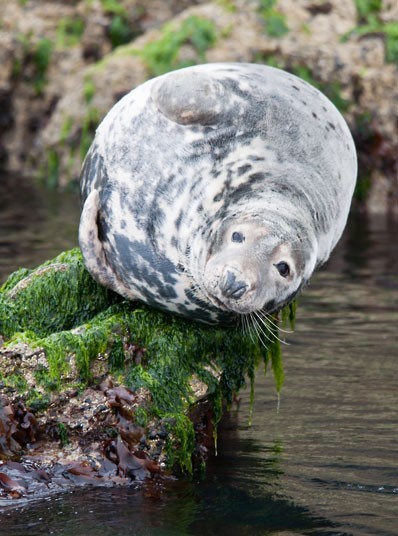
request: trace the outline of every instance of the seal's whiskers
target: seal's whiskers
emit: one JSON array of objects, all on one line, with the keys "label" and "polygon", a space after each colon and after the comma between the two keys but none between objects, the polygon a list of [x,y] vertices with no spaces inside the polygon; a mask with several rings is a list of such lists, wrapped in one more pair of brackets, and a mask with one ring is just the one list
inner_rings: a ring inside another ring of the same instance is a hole
[{"label": "seal's whiskers", "polygon": [[240,314],[239,317],[241,321],[242,325],[243,332],[248,335],[253,343],[254,345],[255,343],[255,337],[253,333],[253,327],[250,322],[250,318],[248,314]]},{"label": "seal's whiskers", "polygon": [[292,330],[285,329],[281,327],[277,323],[277,322],[281,322],[281,320],[264,311],[258,311],[258,313],[264,317],[269,324],[270,324],[279,331],[283,333],[290,334],[294,333],[294,331]]},{"label": "seal's whiskers", "polygon": [[277,339],[280,343],[288,345],[289,343],[281,339],[277,336],[276,331],[280,331],[279,330],[278,326],[274,325],[275,326],[270,326],[269,322],[269,318],[263,317],[260,313],[260,311],[254,311],[254,314],[257,319],[259,324],[263,326],[265,330],[267,330],[271,337],[269,340],[272,342]]},{"label": "seal's whiskers", "polygon": [[274,334],[270,332],[268,326],[264,325],[259,319],[255,312],[250,314],[253,327],[259,340],[264,347],[267,347],[268,343],[273,343],[274,341],[272,337]]}]

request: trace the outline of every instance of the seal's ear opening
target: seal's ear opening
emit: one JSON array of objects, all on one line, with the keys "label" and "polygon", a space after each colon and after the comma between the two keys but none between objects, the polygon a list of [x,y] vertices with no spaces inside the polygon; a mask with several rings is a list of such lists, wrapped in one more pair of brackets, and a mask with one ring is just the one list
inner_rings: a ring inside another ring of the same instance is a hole
[{"label": "seal's ear opening", "polygon": [[90,274],[101,284],[116,291],[115,284],[115,277],[111,269],[108,264],[101,239],[98,223],[100,214],[100,202],[98,190],[93,189],[85,201],[81,215],[79,230],[79,243],[82,253],[85,265]]}]

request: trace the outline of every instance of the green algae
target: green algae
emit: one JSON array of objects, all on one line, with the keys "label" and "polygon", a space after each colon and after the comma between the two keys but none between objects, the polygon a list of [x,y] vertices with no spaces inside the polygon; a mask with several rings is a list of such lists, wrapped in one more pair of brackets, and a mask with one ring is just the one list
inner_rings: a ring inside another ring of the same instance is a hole
[{"label": "green algae", "polygon": [[54,46],[52,41],[44,36],[37,40],[31,31],[27,33],[20,33],[16,36],[16,40],[22,45],[23,53],[23,57],[14,59],[13,72],[13,76],[17,78],[22,76],[27,68],[32,71],[27,78],[32,85],[37,96],[41,96],[47,84],[47,75],[52,59]]},{"label": "green algae", "polygon": [[85,21],[81,18],[77,16],[73,17],[68,16],[61,18],[58,24],[56,32],[56,47],[61,49],[78,45],[81,41],[84,32],[85,26]]},{"label": "green algae", "polygon": [[117,299],[116,295],[98,285],[85,270],[80,251],[76,248],[60,255],[54,259],[45,263],[35,270],[22,269],[11,275],[0,289],[0,332],[5,338],[9,338],[16,333],[28,330],[38,337],[44,337],[52,333],[72,329],[80,325],[102,310]]},{"label": "green algae", "polygon": [[161,37],[157,40],[151,42],[146,45],[140,50],[136,49],[136,54],[140,55],[146,64],[151,77],[161,75],[172,70],[192,65],[197,62],[193,60],[189,60],[183,61],[179,59],[179,52],[184,45],[188,45],[192,47],[198,58],[198,62],[203,63],[206,61],[206,51],[210,48],[214,46],[217,40],[217,30],[215,25],[211,20],[193,15],[182,21],[181,25],[177,28],[172,24],[167,24],[163,27]]},{"label": "green algae", "polygon": [[0,373],[0,377],[1,383],[13,389],[18,393],[22,393],[26,391],[28,386],[27,382],[22,373],[18,372],[19,373],[10,374],[6,376]]},{"label": "green algae", "polygon": [[169,415],[165,415],[161,422],[168,433],[166,440],[166,454],[169,466],[172,467],[177,465],[185,472],[191,474],[193,469],[192,462],[192,453],[195,447],[195,433],[193,423],[186,415],[173,413]]},{"label": "green algae", "polygon": [[217,4],[223,8],[227,13],[236,13],[238,10],[238,8],[233,0],[216,0],[216,4]]},{"label": "green algae", "polygon": [[[266,349],[259,340],[237,326],[227,328],[200,324],[127,301],[100,286],[93,280],[84,267],[80,251],[75,249],[64,253],[34,270],[20,270],[13,274],[0,289],[0,332],[10,348],[17,343],[24,342],[35,351],[44,351],[48,366],[39,365],[34,374],[37,383],[42,389],[31,393],[30,401],[37,407],[46,407],[49,393],[69,387],[99,382],[110,373],[135,393],[142,389],[149,394],[149,399],[135,409],[135,421],[142,427],[157,421],[167,432],[166,449],[168,466],[178,465],[183,471],[192,472],[192,457],[195,447],[194,423],[187,416],[198,399],[193,380],[200,383],[207,398],[211,404],[215,428],[222,415],[224,402],[230,406],[235,396],[249,379],[253,388],[255,373],[260,363],[271,364],[278,392],[283,384],[283,371],[280,344],[275,327],[274,337]],[[294,306],[290,305],[282,314],[282,322],[294,322]]]},{"label": "green algae", "polygon": [[263,18],[265,22],[265,31],[268,36],[275,38],[280,38],[290,31],[286,22],[286,18],[284,14],[277,8],[277,0],[259,0],[258,7],[257,11]]},{"label": "green algae", "polygon": [[67,427],[62,423],[58,423],[58,433],[60,444],[63,447],[69,444],[70,443],[69,438]]},{"label": "green algae", "polygon": [[31,389],[26,399],[26,406],[33,412],[42,412],[46,410],[49,406],[51,402],[51,396],[42,393],[36,389]]},{"label": "green algae", "polygon": [[293,332],[295,328],[295,322],[297,306],[297,302],[293,301],[287,306],[282,309],[281,313],[282,323],[282,327],[285,328],[290,328]]},{"label": "green algae", "polygon": [[383,4],[381,0],[355,0],[357,15],[357,26],[342,36],[342,41],[344,42],[353,37],[360,38],[363,36],[379,36],[383,38],[385,46],[385,58],[386,62],[398,64],[398,20],[387,21],[383,20],[382,12]]}]

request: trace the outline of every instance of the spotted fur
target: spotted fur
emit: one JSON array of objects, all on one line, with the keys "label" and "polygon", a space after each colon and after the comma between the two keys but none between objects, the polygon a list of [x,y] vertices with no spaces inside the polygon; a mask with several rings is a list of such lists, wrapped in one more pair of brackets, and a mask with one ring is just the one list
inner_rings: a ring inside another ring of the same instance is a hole
[{"label": "spotted fur", "polygon": [[[153,306],[206,322],[225,322],[254,308],[272,312],[291,300],[310,277],[314,269],[328,258],[344,229],[356,178],[356,153],[349,130],[340,114],[325,96],[304,81],[284,71],[260,65],[223,63],[203,65],[180,70],[149,81],[132,91],[113,107],[101,124],[83,165],[81,188],[84,205],[79,233],[80,244],[87,268],[99,282],[128,298],[141,300]],[[283,259],[290,259],[291,273],[282,280],[274,267]],[[231,243],[230,234],[243,225],[248,237],[239,243]]]}]

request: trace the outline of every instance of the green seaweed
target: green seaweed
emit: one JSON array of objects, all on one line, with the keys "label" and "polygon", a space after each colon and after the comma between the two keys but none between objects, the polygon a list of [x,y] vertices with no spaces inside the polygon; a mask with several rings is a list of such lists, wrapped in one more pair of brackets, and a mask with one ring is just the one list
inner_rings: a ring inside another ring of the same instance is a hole
[{"label": "green seaweed", "polygon": [[22,393],[26,392],[28,386],[27,382],[22,373],[15,373],[13,374],[8,374],[6,377],[1,374],[0,377],[2,384],[18,392],[18,393]]},{"label": "green seaweed", "polygon": [[282,358],[282,353],[280,344],[272,344],[269,349],[269,353],[268,354],[271,361],[271,365],[275,381],[276,387],[277,392],[280,393],[284,380],[284,372]]},{"label": "green seaweed", "polygon": [[166,440],[166,453],[168,465],[171,467],[178,465],[182,471],[191,474],[193,469],[192,462],[192,454],[195,447],[195,433],[192,421],[186,415],[173,413],[174,414],[165,414],[161,422],[168,433]]},{"label": "green seaweed", "polygon": [[355,0],[356,9],[359,17],[366,20],[370,15],[374,14],[379,13],[382,7],[382,0]]},{"label": "green seaweed", "polygon": [[[108,36],[111,42],[113,48],[123,45],[131,41],[139,33],[134,27],[129,19],[129,13],[122,3],[115,0],[101,0],[102,7],[107,14],[111,16],[111,21],[108,30]],[[139,12],[144,12],[144,8],[140,6],[135,7],[138,16]]]},{"label": "green seaweed", "polygon": [[35,270],[22,269],[11,275],[0,289],[0,333],[7,338],[18,332],[29,330],[39,337],[44,337],[52,333],[75,328],[109,305],[112,293],[97,284],[85,270],[80,251],[78,248],[61,254],[51,261],[45,263]]},{"label": "green seaweed", "polygon": [[148,68],[149,76],[157,76],[172,70],[192,65],[196,62],[193,60],[179,60],[179,53],[182,46],[186,44],[191,45],[195,52],[199,62],[206,62],[206,52],[209,48],[213,47],[217,39],[217,32],[215,24],[211,21],[207,19],[193,15],[184,20],[178,29],[172,24],[167,24],[163,27],[161,36],[159,39],[149,43],[141,50],[137,50],[136,53],[142,56]]},{"label": "green seaweed", "polygon": [[134,35],[134,34],[128,21],[123,16],[119,15],[113,15],[110,26],[108,31],[110,40],[113,48],[130,42]]},{"label": "green seaweed", "polygon": [[70,443],[69,438],[68,430],[64,423],[58,423],[58,435],[61,447],[63,447],[69,444]]},{"label": "green seaweed", "polygon": [[286,18],[284,14],[278,10],[276,6],[277,2],[276,0],[259,0],[259,4],[258,11],[260,15],[264,18],[265,24],[265,33],[271,37],[278,38],[283,37],[286,33],[290,32],[286,22]]},{"label": "green seaweed", "polygon": [[33,81],[35,90],[38,95],[42,94],[45,86],[47,82],[46,74],[49,67],[52,55],[53,49],[53,44],[51,40],[47,38],[41,38],[36,45],[33,52],[33,60],[36,70],[35,76]]},{"label": "green seaweed", "polygon": [[48,373],[48,368],[43,365],[39,364],[34,371],[34,375],[37,386],[41,386],[45,389],[46,393],[51,392],[57,391],[59,388],[59,382],[51,378]]},{"label": "green seaweed", "polygon": [[149,416],[148,412],[145,407],[139,406],[135,409],[135,422],[138,426],[145,427],[147,426],[150,419]]},{"label": "green seaweed", "polygon": [[51,40],[45,37],[44,37],[34,42],[32,32],[25,34],[21,33],[17,34],[16,39],[22,46],[23,54],[22,58],[16,58],[13,64],[13,77],[16,78],[22,74],[24,67],[28,64],[33,65],[33,72],[29,77],[33,84],[34,90],[38,96],[42,94],[47,82],[47,72],[51,61],[53,50],[53,44]]},{"label": "green seaweed", "polygon": [[366,173],[359,174],[356,184],[353,196],[359,203],[365,202],[368,197],[372,185],[371,176],[371,172],[369,171]]},{"label": "green seaweed", "polygon": [[[52,148],[47,151],[47,161],[45,165],[43,165],[38,174],[38,180],[54,191],[59,187],[60,171],[60,164],[62,156],[62,150],[65,149],[69,155],[69,158],[67,164],[68,169],[72,168],[76,157],[76,151],[73,133],[73,118],[69,116],[66,116],[61,127],[59,148]],[[92,136],[86,135],[83,151],[87,146],[92,138]],[[69,182],[66,188],[73,187],[73,182]]]},{"label": "green seaweed", "polygon": [[233,13],[237,12],[238,9],[234,1],[235,0],[216,0],[216,3],[222,7],[226,12]]},{"label": "green seaweed", "polygon": [[385,24],[383,29],[385,33],[386,37],[386,60],[389,62],[398,63],[398,21],[393,21]]},{"label": "green seaweed", "polygon": [[69,116],[67,116],[64,120],[61,131],[60,136],[60,141],[62,145],[66,144],[68,140],[73,127],[73,119]]},{"label": "green seaweed", "polygon": [[25,402],[27,407],[29,407],[30,411],[34,412],[41,412],[46,410],[51,403],[51,399],[50,395],[41,393],[36,389],[30,389],[27,394]]},{"label": "green seaweed", "polygon": [[289,328],[289,326],[291,330],[295,330],[295,319],[296,315],[297,303],[298,302],[294,301],[289,304],[289,305],[282,309],[281,315],[283,328]]},{"label": "green seaweed", "polygon": [[278,57],[273,54],[263,53],[259,52],[255,52],[252,59],[253,63],[265,64],[269,66],[281,69],[285,69],[285,64],[283,60],[283,59]]},{"label": "green seaweed", "polygon": [[123,16],[127,16],[127,12],[125,7],[123,5],[119,0],[101,0],[101,4],[105,12],[116,15]]},{"label": "green seaweed", "polygon": [[72,17],[68,16],[61,19],[58,24],[57,28],[56,37],[56,48],[63,48],[75,46],[79,44],[85,28],[85,23],[83,19],[79,17]]},{"label": "green seaweed", "polygon": [[369,35],[379,35],[383,37],[385,42],[385,58],[387,62],[398,64],[398,21],[390,21],[386,22],[381,18],[382,0],[355,0],[358,20],[358,25],[354,28],[342,36],[341,40],[344,42],[353,37],[359,37]]}]

